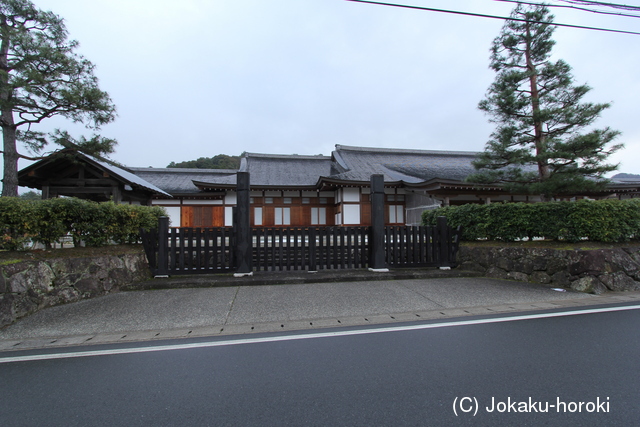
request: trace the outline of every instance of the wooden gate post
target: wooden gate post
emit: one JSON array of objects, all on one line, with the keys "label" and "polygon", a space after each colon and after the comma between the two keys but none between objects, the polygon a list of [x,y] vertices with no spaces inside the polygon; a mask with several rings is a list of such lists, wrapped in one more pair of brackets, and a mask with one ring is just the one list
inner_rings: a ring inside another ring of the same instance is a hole
[{"label": "wooden gate post", "polygon": [[450,258],[450,248],[451,242],[447,218],[443,216],[437,216],[437,232],[439,240],[439,268],[443,270],[447,270],[451,269],[452,261]]},{"label": "wooden gate post", "polygon": [[370,195],[371,209],[371,224],[370,247],[369,270],[376,272],[387,272],[389,271],[386,265],[385,260],[384,233],[384,175],[371,175],[371,191]]},{"label": "wooden gate post", "polygon": [[157,269],[155,277],[168,277],[168,266],[169,262],[168,251],[168,241],[169,221],[169,217],[165,216],[161,216],[158,220],[158,254]]},{"label": "wooden gate post", "polygon": [[233,277],[253,276],[252,253],[252,239],[250,225],[250,177],[248,172],[237,172],[237,206],[235,210],[234,221],[236,249],[236,254],[237,270]]}]

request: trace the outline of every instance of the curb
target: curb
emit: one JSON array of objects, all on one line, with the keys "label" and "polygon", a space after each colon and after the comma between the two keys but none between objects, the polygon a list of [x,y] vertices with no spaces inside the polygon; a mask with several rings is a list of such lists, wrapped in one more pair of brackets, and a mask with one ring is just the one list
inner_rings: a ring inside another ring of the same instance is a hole
[{"label": "curb", "polygon": [[454,278],[483,277],[479,272],[454,269],[450,270],[428,269],[399,269],[386,272],[372,272],[366,269],[332,270],[324,270],[314,273],[303,271],[283,271],[255,272],[253,276],[234,277],[232,273],[209,275],[193,275],[175,276],[167,278],[157,278],[120,287],[124,291],[172,289],[188,288],[256,286],[326,283],[372,281],[423,279]]}]

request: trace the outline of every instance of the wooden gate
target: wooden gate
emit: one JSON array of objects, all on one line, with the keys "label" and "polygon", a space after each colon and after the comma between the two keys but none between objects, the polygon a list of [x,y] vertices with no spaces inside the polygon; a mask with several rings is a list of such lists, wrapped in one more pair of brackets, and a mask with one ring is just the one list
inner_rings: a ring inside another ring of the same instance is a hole
[{"label": "wooden gate", "polygon": [[368,239],[369,227],[296,227],[274,228],[252,228],[253,250],[253,267],[254,271],[295,270],[302,270],[315,271],[326,269],[366,268],[368,264]]}]

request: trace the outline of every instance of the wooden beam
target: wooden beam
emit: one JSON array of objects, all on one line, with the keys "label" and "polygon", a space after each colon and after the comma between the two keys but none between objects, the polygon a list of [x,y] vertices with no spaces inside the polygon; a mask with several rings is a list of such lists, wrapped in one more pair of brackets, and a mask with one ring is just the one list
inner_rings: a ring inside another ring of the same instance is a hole
[{"label": "wooden beam", "polygon": [[91,193],[106,194],[112,194],[112,187],[64,187],[50,186],[50,192],[55,192],[59,194],[87,194]]}]

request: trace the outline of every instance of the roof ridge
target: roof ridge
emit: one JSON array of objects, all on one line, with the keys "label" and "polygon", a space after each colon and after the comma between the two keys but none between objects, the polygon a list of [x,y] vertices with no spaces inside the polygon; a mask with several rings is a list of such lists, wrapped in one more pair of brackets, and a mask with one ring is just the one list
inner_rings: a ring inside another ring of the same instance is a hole
[{"label": "roof ridge", "polygon": [[191,168],[167,168],[145,167],[129,167],[130,171],[141,172],[149,171],[166,172],[189,173],[197,173],[195,172],[204,173],[231,174],[235,174],[239,171],[235,169],[213,169]]},{"label": "roof ridge", "polygon": [[479,151],[462,151],[430,150],[413,149],[395,148],[389,148],[367,147],[348,146],[336,144],[336,151],[374,152],[379,153],[412,154],[448,155],[458,155],[463,156],[476,155],[480,153]]},{"label": "roof ridge", "polygon": [[326,156],[321,154],[315,155],[310,155],[288,154],[277,154],[255,153],[246,153],[245,157],[261,158],[288,159],[293,159],[316,160],[330,160],[332,156]]}]

